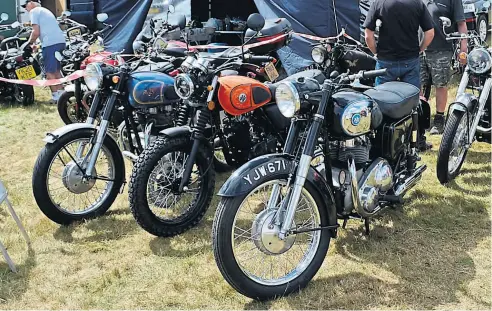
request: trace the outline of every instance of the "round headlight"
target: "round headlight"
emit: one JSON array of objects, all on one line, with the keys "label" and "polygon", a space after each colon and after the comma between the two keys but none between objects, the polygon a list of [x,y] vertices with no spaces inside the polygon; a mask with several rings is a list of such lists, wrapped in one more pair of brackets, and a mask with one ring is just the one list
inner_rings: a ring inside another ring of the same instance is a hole
[{"label": "round headlight", "polygon": [[193,94],[194,90],[194,84],[192,80],[189,75],[185,74],[181,74],[177,75],[174,82],[174,87],[176,92],[179,97],[183,99],[187,99]]},{"label": "round headlight", "polygon": [[468,57],[467,61],[469,69],[474,73],[478,74],[482,74],[487,72],[491,70],[492,64],[492,58],[488,51],[482,48],[475,48],[468,56]]},{"label": "round headlight", "polygon": [[95,63],[93,63],[86,66],[84,78],[85,83],[90,91],[95,91],[102,87],[103,81],[103,73],[101,68],[99,64]]},{"label": "round headlight", "polygon": [[319,64],[322,64],[325,60],[327,52],[325,48],[321,46],[317,46],[312,49],[311,57],[312,56],[313,61]]},{"label": "round headlight", "polygon": [[280,82],[277,87],[275,93],[275,99],[278,107],[281,113],[287,118],[292,118],[295,114],[300,108],[300,99],[299,94],[294,84],[288,80],[284,82]]}]

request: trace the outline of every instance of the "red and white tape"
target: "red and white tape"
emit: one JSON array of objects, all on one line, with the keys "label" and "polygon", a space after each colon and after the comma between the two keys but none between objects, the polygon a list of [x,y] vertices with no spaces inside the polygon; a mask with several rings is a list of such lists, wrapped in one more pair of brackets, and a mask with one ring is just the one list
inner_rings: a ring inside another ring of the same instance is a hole
[{"label": "red and white tape", "polygon": [[8,79],[0,77],[0,81],[9,83],[36,86],[44,87],[58,85],[75,80],[84,76],[84,71],[82,70],[78,70],[66,77],[60,78],[61,79],[39,80],[26,80]]}]

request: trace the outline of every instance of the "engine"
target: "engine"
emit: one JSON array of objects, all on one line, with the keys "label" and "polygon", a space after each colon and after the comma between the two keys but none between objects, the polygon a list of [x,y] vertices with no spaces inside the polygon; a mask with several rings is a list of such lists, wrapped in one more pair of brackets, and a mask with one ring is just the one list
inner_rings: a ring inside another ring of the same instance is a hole
[{"label": "engine", "polygon": [[230,154],[225,154],[228,163],[236,166],[241,165],[252,159],[261,155],[277,152],[278,139],[272,134],[265,133],[264,129],[255,118],[248,118],[244,116],[239,117],[228,117],[223,120],[223,127],[224,137]]}]

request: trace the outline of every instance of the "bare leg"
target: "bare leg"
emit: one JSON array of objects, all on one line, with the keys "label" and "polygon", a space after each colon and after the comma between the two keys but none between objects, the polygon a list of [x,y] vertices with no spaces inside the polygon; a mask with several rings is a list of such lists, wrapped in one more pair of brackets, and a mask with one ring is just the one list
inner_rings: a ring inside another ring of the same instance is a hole
[{"label": "bare leg", "polygon": [[[58,79],[62,78],[62,76],[60,72],[55,72],[57,73],[46,73],[47,79]],[[53,94],[55,92],[63,89],[63,86],[61,85],[53,85],[55,86],[51,86],[50,88]]]},{"label": "bare leg", "polygon": [[447,105],[448,92],[448,88],[446,87],[438,87],[440,88],[436,88],[436,111],[440,113],[444,113]]}]

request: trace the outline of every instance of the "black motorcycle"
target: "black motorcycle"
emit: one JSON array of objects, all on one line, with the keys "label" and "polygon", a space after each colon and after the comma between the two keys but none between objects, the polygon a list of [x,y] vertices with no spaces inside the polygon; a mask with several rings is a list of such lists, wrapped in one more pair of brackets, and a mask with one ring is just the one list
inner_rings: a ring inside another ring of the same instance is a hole
[{"label": "black motorcycle", "polygon": [[[260,81],[274,81],[278,76],[273,63],[274,57],[253,55],[250,51],[244,54],[241,48],[231,48],[223,52],[196,58],[189,56],[181,66],[183,73],[177,76],[174,83],[176,92],[185,103],[178,112],[177,127],[164,130],[161,134],[140,156],[134,166],[129,186],[129,197],[131,210],[139,225],[150,233],[159,236],[170,236],[179,234],[196,225],[201,219],[208,208],[214,192],[216,165],[236,167],[259,155],[280,150],[284,143],[285,136],[284,132],[289,124],[280,114],[274,105],[268,105],[271,101],[271,93]],[[261,51],[268,53],[288,43],[289,27],[283,27],[287,21],[282,19],[275,25],[268,23],[258,14],[253,14],[248,19],[248,27],[257,34],[260,30],[264,35],[277,36],[281,39],[269,45],[263,46]],[[256,40],[254,34],[248,40]],[[306,74],[305,79],[313,78]]]},{"label": "black motorcycle", "polygon": [[[385,70],[375,70],[353,75],[333,73],[322,84],[313,80],[281,82],[276,87],[276,102],[283,115],[293,119],[283,153],[266,155],[256,158],[242,166],[225,182],[218,195],[222,197],[215,216],[212,233],[214,254],[220,271],[229,284],[242,294],[252,298],[262,300],[287,295],[307,285],[324,262],[331,238],[337,237],[338,218],[345,222],[351,218],[365,219],[367,233],[369,233],[369,220],[393,204],[402,202],[403,195],[416,184],[426,169],[425,165],[418,166],[417,139],[419,131],[429,126],[427,117],[423,116],[425,102],[419,102],[419,89],[409,84],[398,82],[391,82],[372,88],[361,85],[360,79],[371,79],[385,74]],[[323,146],[323,157],[315,157],[314,150],[319,143]]]}]

